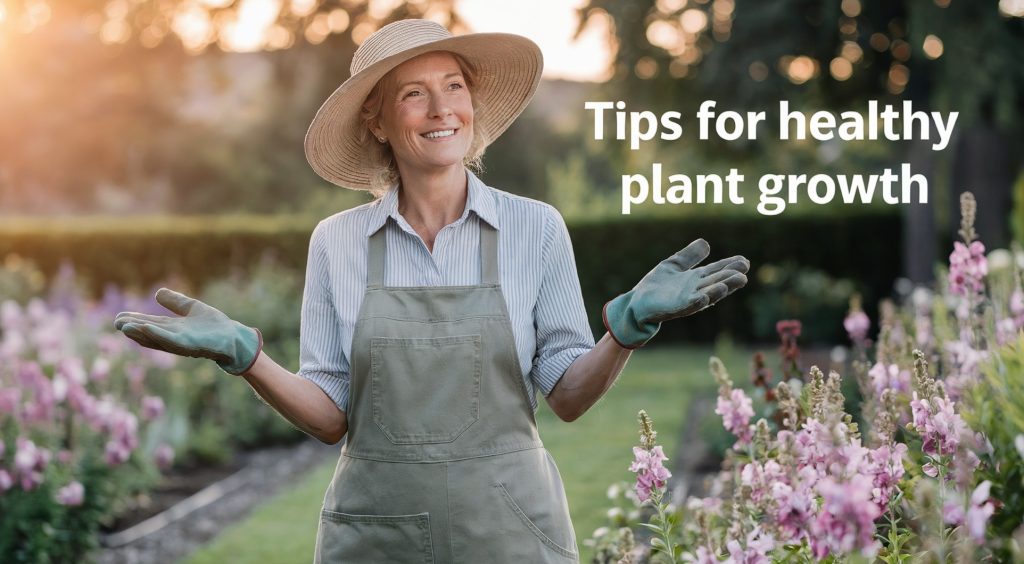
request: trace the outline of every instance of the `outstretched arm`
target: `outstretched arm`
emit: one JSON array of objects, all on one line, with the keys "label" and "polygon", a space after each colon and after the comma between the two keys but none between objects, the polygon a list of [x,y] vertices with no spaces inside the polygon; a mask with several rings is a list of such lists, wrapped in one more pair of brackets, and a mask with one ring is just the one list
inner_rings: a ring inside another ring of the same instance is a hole
[{"label": "outstretched arm", "polygon": [[162,287],[156,294],[157,301],[177,316],[150,315],[133,312],[121,312],[115,319],[115,327],[143,346],[180,355],[214,360],[228,373],[242,376],[267,403],[300,429],[325,443],[334,444],[341,440],[347,430],[347,417],[334,401],[315,383],[290,372],[279,365],[262,350],[262,337],[259,331],[232,320],[215,308],[183,294]]},{"label": "outstretched arm", "polygon": [[266,352],[261,352],[250,370],[241,375],[264,400],[279,413],[301,430],[327,444],[335,444],[341,440],[347,432],[347,416],[321,388],[311,381],[293,373],[280,366]]},{"label": "outstretched arm", "polygon": [[548,403],[559,417],[566,421],[574,421],[589,409],[612,385],[634,349],[644,345],[659,331],[662,321],[691,315],[713,305],[729,294],[745,285],[749,262],[741,255],[697,267],[711,252],[705,240],[699,239],[657,265],[630,291],[608,302],[603,309],[603,319],[607,332],[593,349],[578,357],[564,373],[547,398]]},{"label": "outstretched arm", "polygon": [[547,397],[548,404],[561,419],[567,422],[574,421],[596,403],[612,385],[630,357],[632,350],[619,346],[607,332],[594,348],[580,356],[572,363]]}]

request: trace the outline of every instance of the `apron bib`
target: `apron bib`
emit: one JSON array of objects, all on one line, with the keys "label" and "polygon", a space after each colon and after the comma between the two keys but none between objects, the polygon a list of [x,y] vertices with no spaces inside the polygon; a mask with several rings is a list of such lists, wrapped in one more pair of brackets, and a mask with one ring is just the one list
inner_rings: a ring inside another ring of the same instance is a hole
[{"label": "apron bib", "polygon": [[347,439],[325,496],[317,537],[315,563],[564,563],[580,561],[562,482],[554,461],[541,442],[516,353],[511,325],[499,281],[496,229],[480,221],[481,284],[476,286],[384,287],[385,228],[369,237],[367,287],[353,336]]}]

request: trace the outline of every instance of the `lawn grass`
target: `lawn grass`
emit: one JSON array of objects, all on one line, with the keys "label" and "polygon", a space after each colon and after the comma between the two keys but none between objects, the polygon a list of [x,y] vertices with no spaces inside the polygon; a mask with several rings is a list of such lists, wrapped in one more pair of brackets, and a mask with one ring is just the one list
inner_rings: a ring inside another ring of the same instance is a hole
[{"label": "lawn grass", "polygon": [[[676,456],[680,430],[687,406],[695,392],[713,393],[715,386],[706,366],[712,350],[708,347],[663,347],[639,351],[634,355],[614,386],[599,403],[578,420],[569,424],[562,422],[543,404],[538,411],[538,424],[543,441],[556,460],[565,485],[583,562],[589,562],[590,550],[582,544],[596,528],[605,524],[605,513],[609,505],[604,493],[611,483],[633,478],[627,469],[632,458],[631,448],[638,440],[637,412],[644,408],[653,419],[667,455],[672,459]],[[312,561],[319,512],[325,489],[332,476],[335,462],[331,461],[300,477],[297,484],[255,510],[249,518],[227,529],[210,544],[187,560],[187,564],[210,564],[226,562],[295,563]],[[743,381],[747,359],[743,351],[731,352],[722,351],[725,363],[736,379]]]}]

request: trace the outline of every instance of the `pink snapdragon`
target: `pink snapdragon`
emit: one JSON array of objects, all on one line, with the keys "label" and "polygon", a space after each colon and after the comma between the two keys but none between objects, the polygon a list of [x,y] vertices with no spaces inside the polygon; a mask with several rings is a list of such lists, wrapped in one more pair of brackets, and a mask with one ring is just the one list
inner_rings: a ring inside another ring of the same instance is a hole
[{"label": "pink snapdragon", "polygon": [[56,502],[65,506],[80,506],[84,501],[84,487],[79,481],[74,481],[69,484],[61,488],[56,492],[55,497]]},{"label": "pink snapdragon", "polygon": [[1024,329],[1024,291],[1017,287],[1011,294],[1009,304],[1009,309],[1015,325],[1016,329]]},{"label": "pink snapdragon", "polygon": [[754,414],[752,406],[752,400],[740,389],[734,388],[728,391],[728,395],[719,395],[716,406],[715,413],[722,417],[724,428],[738,437],[737,446],[748,444],[752,437],[752,430],[750,426],[750,421]]},{"label": "pink snapdragon", "polygon": [[20,482],[22,489],[29,491],[33,489],[43,482],[43,472],[50,460],[50,453],[48,449],[37,447],[34,442],[24,437],[18,437],[16,441],[16,450],[14,456],[14,466],[15,476]]},{"label": "pink snapdragon", "polygon": [[662,446],[658,445],[649,450],[638,446],[632,448],[635,458],[628,470],[637,474],[636,490],[639,501],[644,502],[651,498],[651,491],[655,488],[663,488],[671,474],[662,464],[668,459],[663,452]]},{"label": "pink snapdragon", "polygon": [[1020,328],[1013,318],[1005,318],[1000,320],[996,324],[996,337],[997,343],[1001,346],[1009,344],[1017,339]]},{"label": "pink snapdragon", "polygon": [[110,361],[106,358],[102,357],[97,357],[93,362],[89,375],[90,379],[94,381],[105,381],[108,377],[110,373],[111,367]]},{"label": "pink snapdragon", "polygon": [[891,445],[883,445],[869,452],[870,465],[869,472],[873,477],[872,499],[883,511],[888,505],[893,496],[897,492],[899,483],[905,473],[903,459],[908,450],[907,444],[896,443]]},{"label": "pink snapdragon", "polygon": [[173,447],[165,443],[161,443],[154,451],[154,461],[158,467],[165,470],[171,467],[175,455]]},{"label": "pink snapdragon", "polygon": [[946,523],[956,526],[965,525],[968,535],[979,545],[984,543],[986,527],[989,519],[995,512],[995,505],[990,499],[991,482],[986,480],[977,486],[971,496],[965,512],[962,500],[955,497],[946,501],[943,508],[943,517]]},{"label": "pink snapdragon", "polygon": [[165,410],[165,406],[161,397],[157,396],[145,396],[142,401],[142,409],[141,414],[143,418],[148,421],[154,420],[162,416]]},{"label": "pink snapdragon", "polygon": [[862,311],[858,310],[850,312],[843,322],[844,327],[848,334],[851,341],[857,344],[861,344],[866,340],[867,334],[870,328],[870,320],[867,315]]},{"label": "pink snapdragon", "polygon": [[948,279],[950,292],[955,295],[964,296],[974,296],[984,291],[984,279],[988,271],[984,244],[979,241],[974,241],[967,245],[957,240],[954,244],[954,249],[949,258],[950,265]]},{"label": "pink snapdragon", "polygon": [[0,414],[16,414],[21,398],[22,393],[20,389],[16,388],[0,388]]},{"label": "pink snapdragon", "polygon": [[740,541],[733,539],[728,541],[726,547],[729,553],[729,558],[725,561],[731,564],[769,564],[772,560],[767,554],[775,548],[775,539],[759,527],[755,527],[747,536],[745,546],[741,546]]},{"label": "pink snapdragon", "polygon": [[888,366],[878,361],[869,371],[868,374],[871,380],[876,396],[880,397],[883,391],[887,389],[893,390],[900,393],[907,393],[910,391],[911,375],[909,370],[901,370],[897,364],[889,364]]},{"label": "pink snapdragon", "polygon": [[822,497],[822,507],[812,525],[811,546],[815,556],[821,560],[830,554],[842,555],[858,551],[864,556],[873,557],[880,548],[880,544],[875,538],[875,530],[874,521],[881,515],[881,511],[872,498],[873,481],[869,477],[858,474],[852,476],[846,481],[838,481],[831,477],[826,477],[818,483],[817,490]]},{"label": "pink snapdragon", "polygon": [[922,452],[934,456],[947,456],[953,454],[959,446],[963,437],[969,433],[970,429],[960,416],[954,411],[955,402],[938,396],[930,399],[919,399],[915,391],[911,406],[914,427],[922,438]]},{"label": "pink snapdragon", "polygon": [[23,407],[23,419],[31,423],[47,421],[53,418],[55,400],[52,382],[43,372],[39,364],[32,362],[21,363],[18,373],[22,388],[32,391],[32,401],[25,403]]},{"label": "pink snapdragon", "polygon": [[797,480],[795,486],[783,481],[774,482],[771,486],[771,493],[775,503],[774,520],[783,542],[799,542],[801,538],[807,536],[807,530],[817,510],[816,494],[808,485],[809,480]]}]

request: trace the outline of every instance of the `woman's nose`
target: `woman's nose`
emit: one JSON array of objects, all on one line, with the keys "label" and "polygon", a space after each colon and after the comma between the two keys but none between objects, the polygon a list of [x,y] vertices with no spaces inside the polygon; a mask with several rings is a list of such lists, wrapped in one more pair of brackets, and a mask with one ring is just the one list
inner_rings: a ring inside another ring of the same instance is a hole
[{"label": "woman's nose", "polygon": [[431,97],[430,108],[429,106],[430,117],[445,117],[451,113],[451,106],[445,99],[443,95],[436,95]]}]

